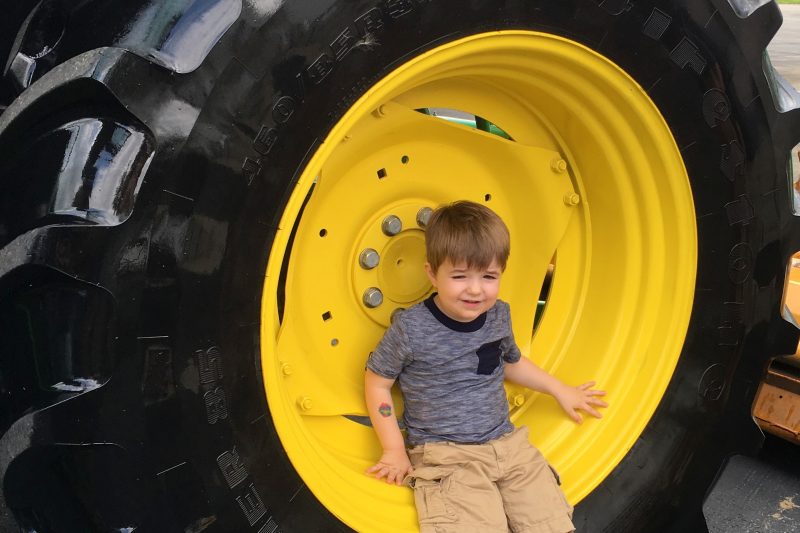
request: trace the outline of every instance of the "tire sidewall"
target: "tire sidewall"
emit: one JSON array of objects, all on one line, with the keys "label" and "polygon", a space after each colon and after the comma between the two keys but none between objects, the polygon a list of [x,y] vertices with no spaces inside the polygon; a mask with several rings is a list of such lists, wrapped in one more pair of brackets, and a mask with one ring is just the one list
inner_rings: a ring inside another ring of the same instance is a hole
[{"label": "tire sidewall", "polygon": [[[787,205],[771,152],[761,149],[759,135],[769,137],[766,111],[749,103],[764,90],[742,52],[729,44],[733,37],[710,3],[694,6],[690,12],[663,4],[615,2],[629,9],[598,6],[596,2],[471,2],[409,1],[336,2],[329,6],[284,7],[239,46],[239,52],[220,76],[185,147],[182,170],[202,181],[201,192],[190,211],[175,206],[168,215],[187,227],[174,353],[185,354],[184,367],[195,373],[183,429],[195,444],[190,455],[204,482],[207,498],[221,525],[240,531],[257,531],[271,520],[285,531],[332,530],[339,523],[309,492],[290,465],[270,419],[261,378],[259,328],[262,285],[272,239],[285,205],[307,160],[335,123],[368,88],[405,61],[436,46],[477,32],[507,29],[525,29],[553,33],[582,43],[618,64],[646,90],[668,123],[683,156],[694,196],[698,235],[697,290],[686,342],[670,386],[649,425],[620,466],[576,508],[576,525],[582,530],[652,530],[670,524],[684,501],[702,496],[729,448],[721,444],[740,422],[733,410],[749,404],[739,396],[753,395],[736,373],[757,368],[764,355],[754,351],[767,302],[780,301],[780,262],[769,256],[774,213]],[[687,39],[706,63],[680,64],[674,52]],[[658,38],[643,31],[656,9],[672,21]],[[200,274],[211,244],[221,245],[226,251]],[[747,157],[731,162],[738,147]],[[708,107],[720,102],[722,107],[709,114]],[[223,230],[227,239],[213,242]]]}]

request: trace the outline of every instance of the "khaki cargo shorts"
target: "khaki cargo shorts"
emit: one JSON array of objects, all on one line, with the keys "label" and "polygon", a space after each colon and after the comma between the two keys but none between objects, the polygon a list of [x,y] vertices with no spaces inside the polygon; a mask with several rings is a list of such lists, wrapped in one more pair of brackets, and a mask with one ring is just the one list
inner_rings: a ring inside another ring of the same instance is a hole
[{"label": "khaki cargo shorts", "polygon": [[504,436],[484,444],[458,444],[447,442],[428,443],[414,447],[408,453],[415,471],[406,479],[413,488],[421,533],[513,532],[518,533],[566,533],[575,530],[571,520],[573,509],[566,500],[555,473],[537,449],[529,443],[527,427],[521,427]]}]

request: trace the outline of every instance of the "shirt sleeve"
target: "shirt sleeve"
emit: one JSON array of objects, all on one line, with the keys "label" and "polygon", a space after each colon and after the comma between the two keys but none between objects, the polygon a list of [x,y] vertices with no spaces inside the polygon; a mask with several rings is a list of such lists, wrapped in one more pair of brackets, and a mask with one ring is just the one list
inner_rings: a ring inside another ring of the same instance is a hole
[{"label": "shirt sleeve", "polygon": [[409,338],[400,320],[395,320],[386,331],[383,337],[373,352],[369,356],[366,367],[373,372],[388,379],[396,379],[402,371],[413,359]]},{"label": "shirt sleeve", "polygon": [[502,339],[501,346],[503,360],[509,363],[515,363],[520,360],[521,354],[513,335],[510,312],[510,306],[504,302],[503,309],[503,316],[506,327],[506,336]]}]

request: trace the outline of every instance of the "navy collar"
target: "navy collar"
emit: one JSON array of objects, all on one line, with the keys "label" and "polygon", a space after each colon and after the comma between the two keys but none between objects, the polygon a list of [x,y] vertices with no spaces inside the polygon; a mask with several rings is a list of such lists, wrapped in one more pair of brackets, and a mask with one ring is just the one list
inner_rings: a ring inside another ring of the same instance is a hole
[{"label": "navy collar", "polygon": [[474,332],[482,328],[486,321],[487,313],[485,312],[480,315],[475,319],[469,322],[463,322],[455,320],[445,314],[435,303],[434,298],[438,293],[433,293],[429,298],[423,301],[424,304],[431,313],[441,324],[454,331],[463,332]]}]

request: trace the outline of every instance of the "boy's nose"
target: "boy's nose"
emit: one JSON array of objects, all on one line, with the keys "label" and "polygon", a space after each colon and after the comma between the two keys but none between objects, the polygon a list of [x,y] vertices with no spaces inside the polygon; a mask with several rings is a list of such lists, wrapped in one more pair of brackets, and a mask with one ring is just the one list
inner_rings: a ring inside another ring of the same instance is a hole
[{"label": "boy's nose", "polygon": [[480,284],[479,280],[473,279],[468,283],[467,290],[471,293],[475,294],[480,292]]}]

